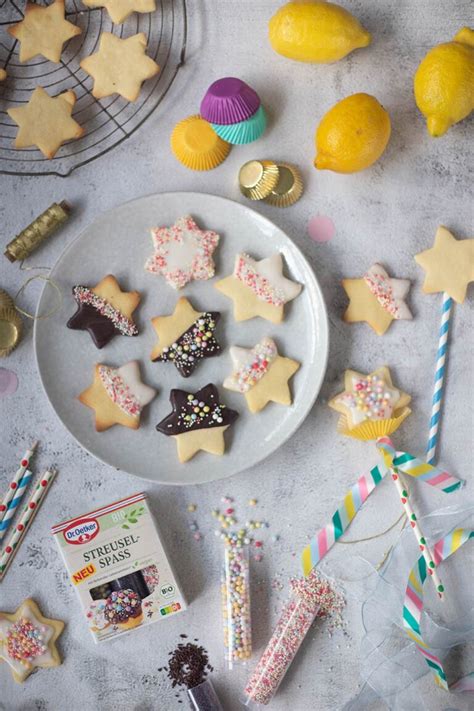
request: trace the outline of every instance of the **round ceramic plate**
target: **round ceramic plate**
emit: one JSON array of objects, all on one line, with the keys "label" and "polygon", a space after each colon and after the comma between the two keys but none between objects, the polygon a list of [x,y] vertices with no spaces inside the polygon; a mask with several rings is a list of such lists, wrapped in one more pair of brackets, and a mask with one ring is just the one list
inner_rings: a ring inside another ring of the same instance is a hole
[{"label": "round ceramic plate", "polygon": [[[294,243],[270,221],[243,205],[220,197],[195,193],[169,193],[152,195],[123,205],[103,215],[85,230],[63,253],[50,275],[63,291],[63,305],[51,318],[35,321],[34,339],[38,368],[45,391],[59,418],[80,444],[97,458],[114,467],[155,482],[170,484],[193,484],[227,477],[255,465],[280,447],[302,423],[315,401],[325,373],[328,350],[327,314],[322,294],[311,267]],[[217,385],[223,402],[240,413],[239,419],[225,432],[226,452],[221,457],[201,452],[183,465],[177,460],[176,441],[157,432],[154,426],[170,412],[169,393],[172,387],[195,391],[209,383]],[[232,273],[235,255],[243,250],[258,260],[279,251],[284,255],[284,275],[304,285],[300,295],[285,306],[285,320],[277,326],[260,318],[238,323],[234,320],[232,302],[213,287],[216,281]],[[172,225],[178,217],[191,214],[201,228],[214,230],[222,236],[215,255],[217,277],[208,281],[192,282],[178,293],[160,277],[144,271],[144,262],[153,253],[150,227]],[[243,395],[223,389],[222,382],[231,371],[230,345],[253,347],[264,335],[274,338],[280,353],[301,362],[301,368],[291,380],[293,404],[287,407],[271,403],[259,414],[250,414]],[[221,356],[203,360],[189,378],[183,379],[171,363],[150,362],[150,353],[157,339],[149,320],[154,316],[172,314],[179,295],[188,297],[196,309],[219,311],[222,315],[215,333],[223,349]],[[158,396],[143,411],[139,430],[132,430],[118,425],[98,434],[94,426],[94,412],[79,402],[76,396],[91,384],[96,362],[118,366],[135,359],[140,361],[143,382],[158,388]],[[66,323],[77,308],[70,291],[75,284],[93,286],[108,273],[115,275],[123,290],[140,290],[143,299],[134,316],[140,332],[137,337],[116,336],[101,351],[96,348],[87,332],[67,329]],[[38,306],[38,314],[52,308],[55,295],[46,284]]]}]

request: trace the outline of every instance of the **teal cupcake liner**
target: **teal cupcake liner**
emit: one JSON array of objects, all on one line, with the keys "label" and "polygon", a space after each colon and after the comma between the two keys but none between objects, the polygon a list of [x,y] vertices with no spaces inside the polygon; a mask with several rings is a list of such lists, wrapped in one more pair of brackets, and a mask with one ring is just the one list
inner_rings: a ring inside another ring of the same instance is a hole
[{"label": "teal cupcake liner", "polygon": [[217,135],[227,142],[234,145],[242,145],[250,143],[260,138],[266,129],[267,121],[266,114],[262,104],[257,111],[247,120],[230,125],[210,124]]}]

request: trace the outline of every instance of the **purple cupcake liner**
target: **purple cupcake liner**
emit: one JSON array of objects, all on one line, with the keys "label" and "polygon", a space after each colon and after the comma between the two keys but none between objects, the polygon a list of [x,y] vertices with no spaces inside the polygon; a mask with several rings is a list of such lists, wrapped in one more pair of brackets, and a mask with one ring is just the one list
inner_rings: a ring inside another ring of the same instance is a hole
[{"label": "purple cupcake liner", "polygon": [[260,107],[260,99],[257,93],[243,81],[237,78],[227,77],[216,81],[209,87],[204,98],[201,103],[200,112],[202,117],[213,124],[230,125],[249,119]]}]

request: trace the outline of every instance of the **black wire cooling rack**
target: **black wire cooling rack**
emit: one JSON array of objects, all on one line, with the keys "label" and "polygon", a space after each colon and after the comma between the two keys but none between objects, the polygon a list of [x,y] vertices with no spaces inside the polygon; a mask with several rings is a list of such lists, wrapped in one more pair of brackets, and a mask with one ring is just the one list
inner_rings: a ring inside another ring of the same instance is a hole
[{"label": "black wire cooling rack", "polygon": [[[79,0],[66,0],[66,18],[82,29],[82,33],[68,41],[58,65],[39,57],[23,64],[19,63],[19,43],[5,31],[8,25],[21,21],[26,0],[0,0],[0,68],[5,67],[8,79],[0,83],[0,173],[19,175],[52,175],[67,176],[75,169],[92,161],[110,151],[137,130],[163,100],[185,59],[187,28],[186,0],[157,0],[157,9],[154,13],[142,14],[134,13],[121,25],[113,25],[105,8],[88,8]],[[102,100],[95,99],[92,94],[93,79],[78,66],[81,59],[97,51],[100,36],[103,31],[111,32],[120,37],[128,37],[142,31],[147,38],[147,52],[160,66],[159,74],[144,83],[138,101],[131,103],[116,95]],[[72,115],[86,131],[82,138],[63,144],[53,160],[47,160],[36,148],[16,150],[12,145],[18,128],[8,115],[6,109],[25,104],[36,86],[41,86],[53,96],[72,88],[78,98]],[[51,0],[37,0],[37,4],[48,5]]]}]

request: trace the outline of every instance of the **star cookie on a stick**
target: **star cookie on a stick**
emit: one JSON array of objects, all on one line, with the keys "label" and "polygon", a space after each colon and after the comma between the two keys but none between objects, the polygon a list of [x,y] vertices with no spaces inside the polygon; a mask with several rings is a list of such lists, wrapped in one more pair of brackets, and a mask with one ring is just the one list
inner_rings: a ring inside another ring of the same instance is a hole
[{"label": "star cookie on a stick", "polygon": [[6,662],[9,666],[15,681],[22,684],[28,676],[38,668],[49,668],[61,665],[61,659],[55,643],[64,629],[64,623],[59,620],[50,619],[43,616],[38,606],[33,600],[28,598],[24,600],[15,612],[11,614],[0,611],[0,659]]},{"label": "star cookie on a stick", "polygon": [[97,8],[95,7],[105,7],[113,23],[118,24],[122,24],[133,12],[142,13],[150,13],[156,11],[156,5],[155,0],[82,0],[87,7]]},{"label": "star cookie on a stick", "polygon": [[394,432],[411,412],[407,406],[411,399],[409,395],[394,387],[388,367],[384,366],[369,374],[365,375],[350,369],[345,371],[344,382],[345,390],[330,400],[329,406],[342,414],[338,424],[338,430],[343,434],[365,440],[374,439]]},{"label": "star cookie on a stick", "polygon": [[302,289],[301,285],[288,279],[283,276],[283,262],[281,253],[275,253],[271,257],[256,261],[246,254],[241,253],[236,256],[233,274],[215,283],[216,288],[234,301],[234,316],[237,321],[247,320],[259,316],[276,324],[282,321],[284,317],[284,304],[297,297]]},{"label": "star cookie on a stick", "polygon": [[391,278],[380,264],[375,263],[362,278],[354,279],[343,279],[342,284],[350,300],[349,305],[344,315],[344,320],[348,323],[366,321],[378,335],[383,335],[393,320],[403,319],[412,320],[412,315],[404,300],[410,288],[409,280]]},{"label": "star cookie on a stick", "polygon": [[458,303],[463,303],[466,296],[468,284],[474,281],[474,239],[457,240],[445,226],[438,226],[433,247],[415,255],[415,259],[425,272],[425,279],[422,290],[426,293],[445,292]]},{"label": "star cookie on a stick", "polygon": [[67,91],[55,97],[51,97],[42,87],[37,87],[33,92],[26,106],[17,107],[7,110],[8,115],[20,127],[14,142],[15,148],[22,148],[36,146],[48,159],[52,159],[62,144],[69,140],[79,138],[84,134],[84,130],[71,116],[77,97],[73,91]]},{"label": "star cookie on a stick", "polygon": [[98,349],[102,348],[117,334],[128,336],[138,336],[138,330],[132,318],[132,314],[140,302],[140,293],[136,291],[128,292],[122,291],[118,282],[113,275],[107,275],[93,288],[78,286],[73,286],[73,294],[78,306],[76,313],[68,320],[67,327],[73,330],[87,330],[91,336]]},{"label": "star cookie on a stick", "polygon": [[22,21],[7,28],[8,33],[20,42],[19,60],[23,63],[39,55],[55,63],[59,63],[64,44],[74,36],[81,34],[81,29],[65,19],[65,5],[64,0],[57,0],[46,7],[33,3],[27,3]]},{"label": "star cookie on a stick", "polygon": [[101,99],[117,93],[127,100],[133,102],[137,100],[143,82],[159,73],[159,66],[155,61],[146,55],[147,42],[144,33],[139,33],[124,40],[110,33],[104,32],[100,35],[99,51],[83,59],[80,63],[81,68],[94,78],[94,83],[92,93],[95,98]]},{"label": "star cookie on a stick", "polygon": [[154,254],[145,262],[145,269],[154,274],[162,275],[173,288],[180,289],[192,280],[207,280],[213,278],[215,271],[215,266],[212,256],[219,243],[219,236],[216,232],[209,230],[201,230],[191,216],[186,216],[178,219],[174,225],[169,227],[156,227],[151,230],[154,249]]},{"label": "star cookie on a stick", "polygon": [[138,429],[140,425],[140,416],[143,408],[152,401],[156,394],[156,390],[144,384],[141,379],[138,361],[132,361],[116,369],[101,363],[95,366],[94,380],[91,386],[82,392],[78,397],[81,402],[95,411],[95,425],[98,432],[105,431],[117,423],[131,429]]},{"label": "star cookie on a stick", "polygon": [[197,312],[186,298],[182,297],[178,300],[173,314],[169,316],[161,316],[150,319],[158,337],[158,341],[151,354],[151,361],[172,362],[183,377],[187,377],[191,375],[198,364],[202,359],[219,355],[221,348],[214,335],[215,328],[220,316],[219,312]]},{"label": "star cookie on a stick", "polygon": [[249,410],[253,413],[260,412],[270,401],[289,406],[293,402],[288,382],[301,365],[296,361],[279,355],[275,342],[271,338],[265,337],[253,348],[231,347],[230,352],[234,369],[232,373],[223,383],[224,387],[233,391],[242,393],[245,397]]},{"label": "star cookie on a stick", "polygon": [[186,462],[201,450],[216,455],[222,455],[225,450],[224,434],[228,427],[238,418],[238,413],[224,405],[220,401],[217,389],[213,384],[209,384],[194,394],[178,389],[171,390],[170,397],[172,412],[157,425],[156,429],[163,434],[175,437],[179,461]]}]

